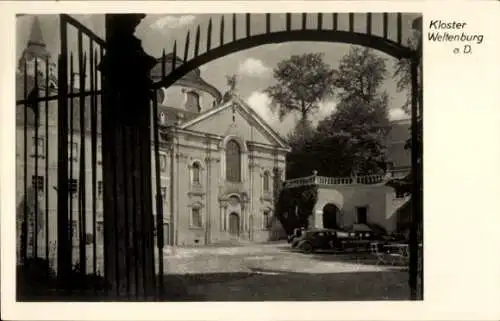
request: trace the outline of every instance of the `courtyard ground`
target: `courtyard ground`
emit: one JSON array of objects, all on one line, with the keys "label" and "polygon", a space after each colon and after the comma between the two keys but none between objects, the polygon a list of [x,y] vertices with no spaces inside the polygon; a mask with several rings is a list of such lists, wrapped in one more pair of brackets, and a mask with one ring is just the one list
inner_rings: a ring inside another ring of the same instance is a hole
[{"label": "courtyard ground", "polygon": [[219,247],[166,249],[164,257],[165,267],[164,285],[165,293],[165,300],[200,301],[257,301],[268,300],[275,301],[298,300],[409,300],[408,273],[401,268],[374,265],[376,261],[368,254],[316,254],[310,255],[291,251],[288,244],[270,244],[254,245]]},{"label": "courtyard ground", "polygon": [[[160,301],[304,301],[333,300],[337,301],[388,300],[409,300],[408,273],[402,268],[376,265],[376,259],[369,254],[305,254],[290,250],[290,245],[284,243],[271,244],[241,244],[233,246],[215,246],[184,248],[168,248],[163,251],[164,267],[164,274],[158,284],[162,290]],[[86,289],[70,292],[48,285],[39,289],[39,286],[27,288],[18,293],[18,299],[22,301],[115,301],[111,296],[92,288],[100,279],[82,281]],[[22,282],[17,283],[29,285],[33,282]]]}]

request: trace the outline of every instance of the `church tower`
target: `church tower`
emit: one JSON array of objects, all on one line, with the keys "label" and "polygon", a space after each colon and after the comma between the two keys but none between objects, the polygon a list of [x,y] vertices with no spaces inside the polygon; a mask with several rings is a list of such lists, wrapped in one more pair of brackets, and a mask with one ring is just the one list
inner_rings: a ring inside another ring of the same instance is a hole
[{"label": "church tower", "polygon": [[[18,74],[23,77],[24,75],[24,69],[26,65],[26,72],[29,87],[33,86],[35,67],[35,61],[37,61],[38,73],[40,84],[39,82],[39,87],[45,87],[45,82],[46,64],[49,63],[48,70],[49,84],[50,88],[55,89],[57,84],[56,67],[55,63],[51,61],[51,55],[47,49],[46,43],[43,38],[39,17],[34,15],[29,36],[26,47],[23,52],[18,62]],[[32,88],[28,88],[29,91]],[[21,83],[23,82],[21,78]]]}]

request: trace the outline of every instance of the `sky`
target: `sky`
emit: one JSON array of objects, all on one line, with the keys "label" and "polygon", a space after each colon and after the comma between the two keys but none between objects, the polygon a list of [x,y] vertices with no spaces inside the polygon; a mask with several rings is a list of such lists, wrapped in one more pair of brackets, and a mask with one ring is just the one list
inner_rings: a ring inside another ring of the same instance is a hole
[{"label": "sky", "polygon": [[[349,51],[350,45],[337,43],[315,42],[289,42],[285,43],[264,45],[235,53],[210,62],[200,67],[202,77],[222,92],[226,90],[226,76],[234,74],[238,76],[237,94],[282,134],[288,133],[295,122],[295,116],[289,116],[282,123],[270,108],[271,100],[263,91],[269,86],[275,83],[271,72],[278,62],[296,54],[315,52],[322,52],[326,63],[334,68],[338,67],[340,59]],[[178,48],[183,50],[177,54],[182,57],[187,30],[191,32],[190,56],[192,56],[194,35],[197,25],[201,27],[202,34],[200,38],[200,54],[206,51],[206,33],[208,21],[212,18],[212,48],[219,45],[219,27],[222,14],[203,14],[159,15],[147,15],[136,29],[136,36],[141,39],[144,50],[151,56],[160,57],[164,49],[168,54],[172,49],[175,40]],[[383,86],[390,96],[389,110],[391,119],[408,118],[401,108],[406,98],[406,92],[397,93],[396,80],[392,78],[396,59],[381,52],[377,51],[380,56],[386,59],[388,74]],[[43,35],[49,51],[55,60],[60,51],[59,28],[59,19],[57,15],[39,15]],[[18,60],[27,42],[33,17],[29,16],[17,17],[16,53]],[[104,38],[104,15],[72,15],[78,20],[102,38]],[[334,110],[336,103],[334,99],[321,102],[321,107],[318,113],[312,117],[314,123],[327,116]],[[265,14],[252,15],[251,26],[252,34],[264,33],[265,29]],[[272,30],[285,30],[285,14],[272,14]],[[410,36],[411,22],[416,16],[415,14],[403,14],[403,39]],[[231,15],[225,14],[224,18],[226,27],[224,37],[227,43],[232,38]],[[237,38],[244,37],[245,28],[244,14],[237,16]],[[69,49],[76,51],[76,31],[70,28],[68,32]],[[355,30],[362,30],[365,26],[364,14],[356,14]],[[377,21],[378,17],[374,15],[372,33],[381,34],[381,20]],[[323,28],[332,28],[333,21],[330,14],[325,14],[323,20]],[[301,14],[292,16],[292,29],[301,27]],[[308,27],[316,28],[317,24],[316,15],[308,15]],[[346,15],[339,14],[339,29],[347,27]],[[389,28],[389,37],[395,37],[394,29]],[[389,24],[395,23],[394,17],[390,16]],[[86,41],[83,48],[87,47]]]}]

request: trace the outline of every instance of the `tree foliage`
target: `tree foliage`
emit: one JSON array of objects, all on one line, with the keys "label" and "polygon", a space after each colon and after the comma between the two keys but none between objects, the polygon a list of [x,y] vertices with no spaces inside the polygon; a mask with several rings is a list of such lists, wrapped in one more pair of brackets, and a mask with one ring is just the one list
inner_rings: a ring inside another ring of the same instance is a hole
[{"label": "tree foliage", "polygon": [[[410,112],[411,104],[411,60],[407,58],[403,58],[398,60],[396,64],[395,69],[393,76],[397,81],[397,92],[406,92],[406,99],[402,107],[408,114]],[[407,46],[412,49],[416,50],[421,37],[419,32],[414,32],[411,37],[407,38]],[[421,92],[421,75],[419,69],[417,78],[419,89],[419,95]]]},{"label": "tree foliage", "polygon": [[320,151],[315,159],[325,159],[317,166],[317,170],[324,176],[344,176],[378,174],[385,171],[386,157],[386,148],[385,139],[390,125],[388,116],[386,99],[378,99],[368,102],[360,98],[353,98],[340,102],[337,107],[337,111],[318,124],[316,143]]},{"label": "tree foliage", "polygon": [[287,177],[309,176],[314,169],[324,176],[346,176],[379,173],[385,169],[386,154],[385,139],[389,126],[387,93],[382,88],[382,83],[387,75],[386,62],[371,50],[353,46],[346,56],[341,59],[338,70],[334,70],[333,74],[332,83],[337,94],[338,105],[333,113],[318,124],[317,128],[313,128],[309,123],[300,120],[295,129],[289,137],[289,141],[292,151],[287,158]]},{"label": "tree foliage", "polygon": [[280,120],[292,113],[299,114],[301,121],[306,121],[310,115],[315,113],[319,108],[319,104],[321,100],[333,94],[333,70],[324,61],[323,53],[308,53],[301,55],[294,55],[278,63],[277,67],[272,72],[277,83],[267,88],[265,92],[272,100],[272,105],[274,109],[278,113]]},{"label": "tree foliage", "polygon": [[352,45],[350,51],[341,59],[338,70],[335,72],[334,85],[339,91],[337,95],[340,101],[348,101],[352,99],[361,99],[367,102],[371,102],[379,98],[381,86],[386,77],[387,72],[386,65],[386,60],[374,53],[372,49]]},{"label": "tree foliage", "polygon": [[317,201],[318,191],[317,186],[300,186],[302,187],[286,188],[282,189],[275,204],[275,211],[277,219],[278,219],[288,235],[292,234],[295,228],[308,227],[309,219],[313,212],[314,207]]}]

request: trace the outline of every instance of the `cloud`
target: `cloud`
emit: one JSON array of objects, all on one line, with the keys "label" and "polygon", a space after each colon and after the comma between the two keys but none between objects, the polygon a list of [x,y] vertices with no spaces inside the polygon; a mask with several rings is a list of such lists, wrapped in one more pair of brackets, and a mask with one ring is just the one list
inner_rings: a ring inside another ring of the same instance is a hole
[{"label": "cloud", "polygon": [[261,60],[253,58],[247,58],[244,62],[240,64],[238,73],[242,75],[253,77],[264,77],[270,72],[270,68],[265,65]]},{"label": "cloud", "polygon": [[[293,114],[289,114],[280,122],[278,115],[272,111],[271,106],[272,99],[267,94],[257,91],[255,91],[250,94],[246,100],[246,103],[254,110],[270,125],[278,132],[283,135],[285,135],[293,129],[297,121],[297,115]],[[336,102],[332,100],[326,100],[319,103],[319,111],[311,117],[312,124],[316,126],[318,122],[331,114],[335,110]]]},{"label": "cloud", "polygon": [[164,30],[165,28],[170,29],[175,29],[184,27],[188,25],[192,24],[195,19],[195,15],[191,15],[173,16],[168,15],[160,18],[151,23],[150,26],[153,29],[160,30]]},{"label": "cloud", "polygon": [[270,123],[271,123],[277,120],[277,115],[274,114],[270,108],[271,104],[271,98],[267,94],[257,91],[253,91],[249,96],[246,101],[249,106],[255,111],[265,120]]},{"label": "cloud", "polygon": [[405,119],[409,117],[407,113],[401,108],[393,108],[389,110],[389,119],[392,120],[396,120]]}]

